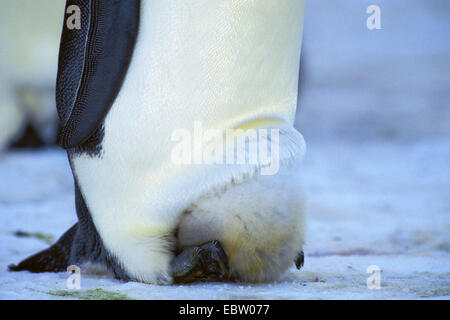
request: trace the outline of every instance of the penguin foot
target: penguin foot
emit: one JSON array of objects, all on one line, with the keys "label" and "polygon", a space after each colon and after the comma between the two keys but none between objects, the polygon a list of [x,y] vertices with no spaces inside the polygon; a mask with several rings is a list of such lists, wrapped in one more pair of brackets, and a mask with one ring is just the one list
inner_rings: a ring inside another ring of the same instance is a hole
[{"label": "penguin foot", "polygon": [[294,261],[297,269],[300,270],[300,269],[304,264],[304,253],[302,250],[297,256]]},{"label": "penguin foot", "polygon": [[187,248],[174,258],[171,264],[173,277],[175,283],[188,283],[198,281],[226,281],[229,277],[229,268],[228,259],[219,241],[211,241],[199,246],[195,246]]}]

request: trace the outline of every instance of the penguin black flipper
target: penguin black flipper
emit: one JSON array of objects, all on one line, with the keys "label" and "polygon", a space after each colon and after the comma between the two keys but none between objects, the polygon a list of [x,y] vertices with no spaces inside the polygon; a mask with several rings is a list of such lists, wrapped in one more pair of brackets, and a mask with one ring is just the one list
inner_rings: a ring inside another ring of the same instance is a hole
[{"label": "penguin black flipper", "polygon": [[60,129],[58,135],[58,143],[65,149],[70,149],[78,146],[85,142],[98,130],[116,97],[123,83],[132,55],[137,36],[139,22],[140,0],[114,1],[80,0],[67,0],[65,12],[69,14],[75,12],[70,7],[74,5],[80,9],[81,23],[80,28],[70,29],[65,20],[61,38],[56,89],[56,100],[60,124]]}]

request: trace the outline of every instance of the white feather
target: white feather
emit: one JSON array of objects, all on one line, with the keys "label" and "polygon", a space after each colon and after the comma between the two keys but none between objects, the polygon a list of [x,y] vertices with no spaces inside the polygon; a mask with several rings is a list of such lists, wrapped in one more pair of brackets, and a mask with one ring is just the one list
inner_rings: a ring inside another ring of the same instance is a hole
[{"label": "white feather", "polygon": [[302,157],[304,152],[303,137],[292,127],[295,113],[304,0],[261,1],[208,1],[183,2],[171,1],[142,1],[140,29],[133,57],[124,84],[105,121],[105,132],[101,158],[82,155],[73,159],[74,168],[83,194],[104,243],[133,278],[149,283],[167,283],[171,281],[169,264],[172,258],[173,234],[185,209],[207,194],[219,190],[229,184],[256,176],[260,170],[258,164],[246,165],[177,165],[171,161],[171,152],[175,145],[171,139],[174,130],[181,129],[193,130],[194,122],[201,121],[205,129],[213,128],[221,130],[238,127],[262,119],[280,128],[280,165],[285,166]]}]

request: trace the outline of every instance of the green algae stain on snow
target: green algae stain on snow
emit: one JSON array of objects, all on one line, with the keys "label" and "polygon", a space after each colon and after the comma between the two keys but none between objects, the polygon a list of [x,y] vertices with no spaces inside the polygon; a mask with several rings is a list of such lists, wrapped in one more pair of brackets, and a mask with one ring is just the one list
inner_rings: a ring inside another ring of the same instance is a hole
[{"label": "green algae stain on snow", "polygon": [[23,230],[19,230],[14,232],[14,235],[18,237],[30,237],[38,239],[47,243],[48,244],[53,244],[54,242],[54,238],[53,236],[49,234],[45,234],[40,232],[31,232],[33,233],[22,231]]},{"label": "green algae stain on snow", "polygon": [[51,290],[46,293],[55,296],[67,298],[73,298],[83,300],[133,300],[133,298],[130,298],[128,295],[116,292],[103,290],[104,289],[96,288],[98,289],[82,290],[71,291],[65,290]]}]

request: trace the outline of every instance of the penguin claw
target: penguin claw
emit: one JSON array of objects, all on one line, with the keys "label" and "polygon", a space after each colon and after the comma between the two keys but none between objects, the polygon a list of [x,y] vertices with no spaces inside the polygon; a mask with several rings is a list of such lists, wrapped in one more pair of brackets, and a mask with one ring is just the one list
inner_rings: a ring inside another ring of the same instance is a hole
[{"label": "penguin claw", "polygon": [[189,247],[174,258],[171,265],[173,278],[175,283],[186,283],[198,281],[226,281],[229,277],[229,268],[228,259],[219,241],[211,241],[199,246]]},{"label": "penguin claw", "polygon": [[297,269],[300,270],[300,269],[304,264],[304,253],[302,250],[297,256],[294,261]]}]

